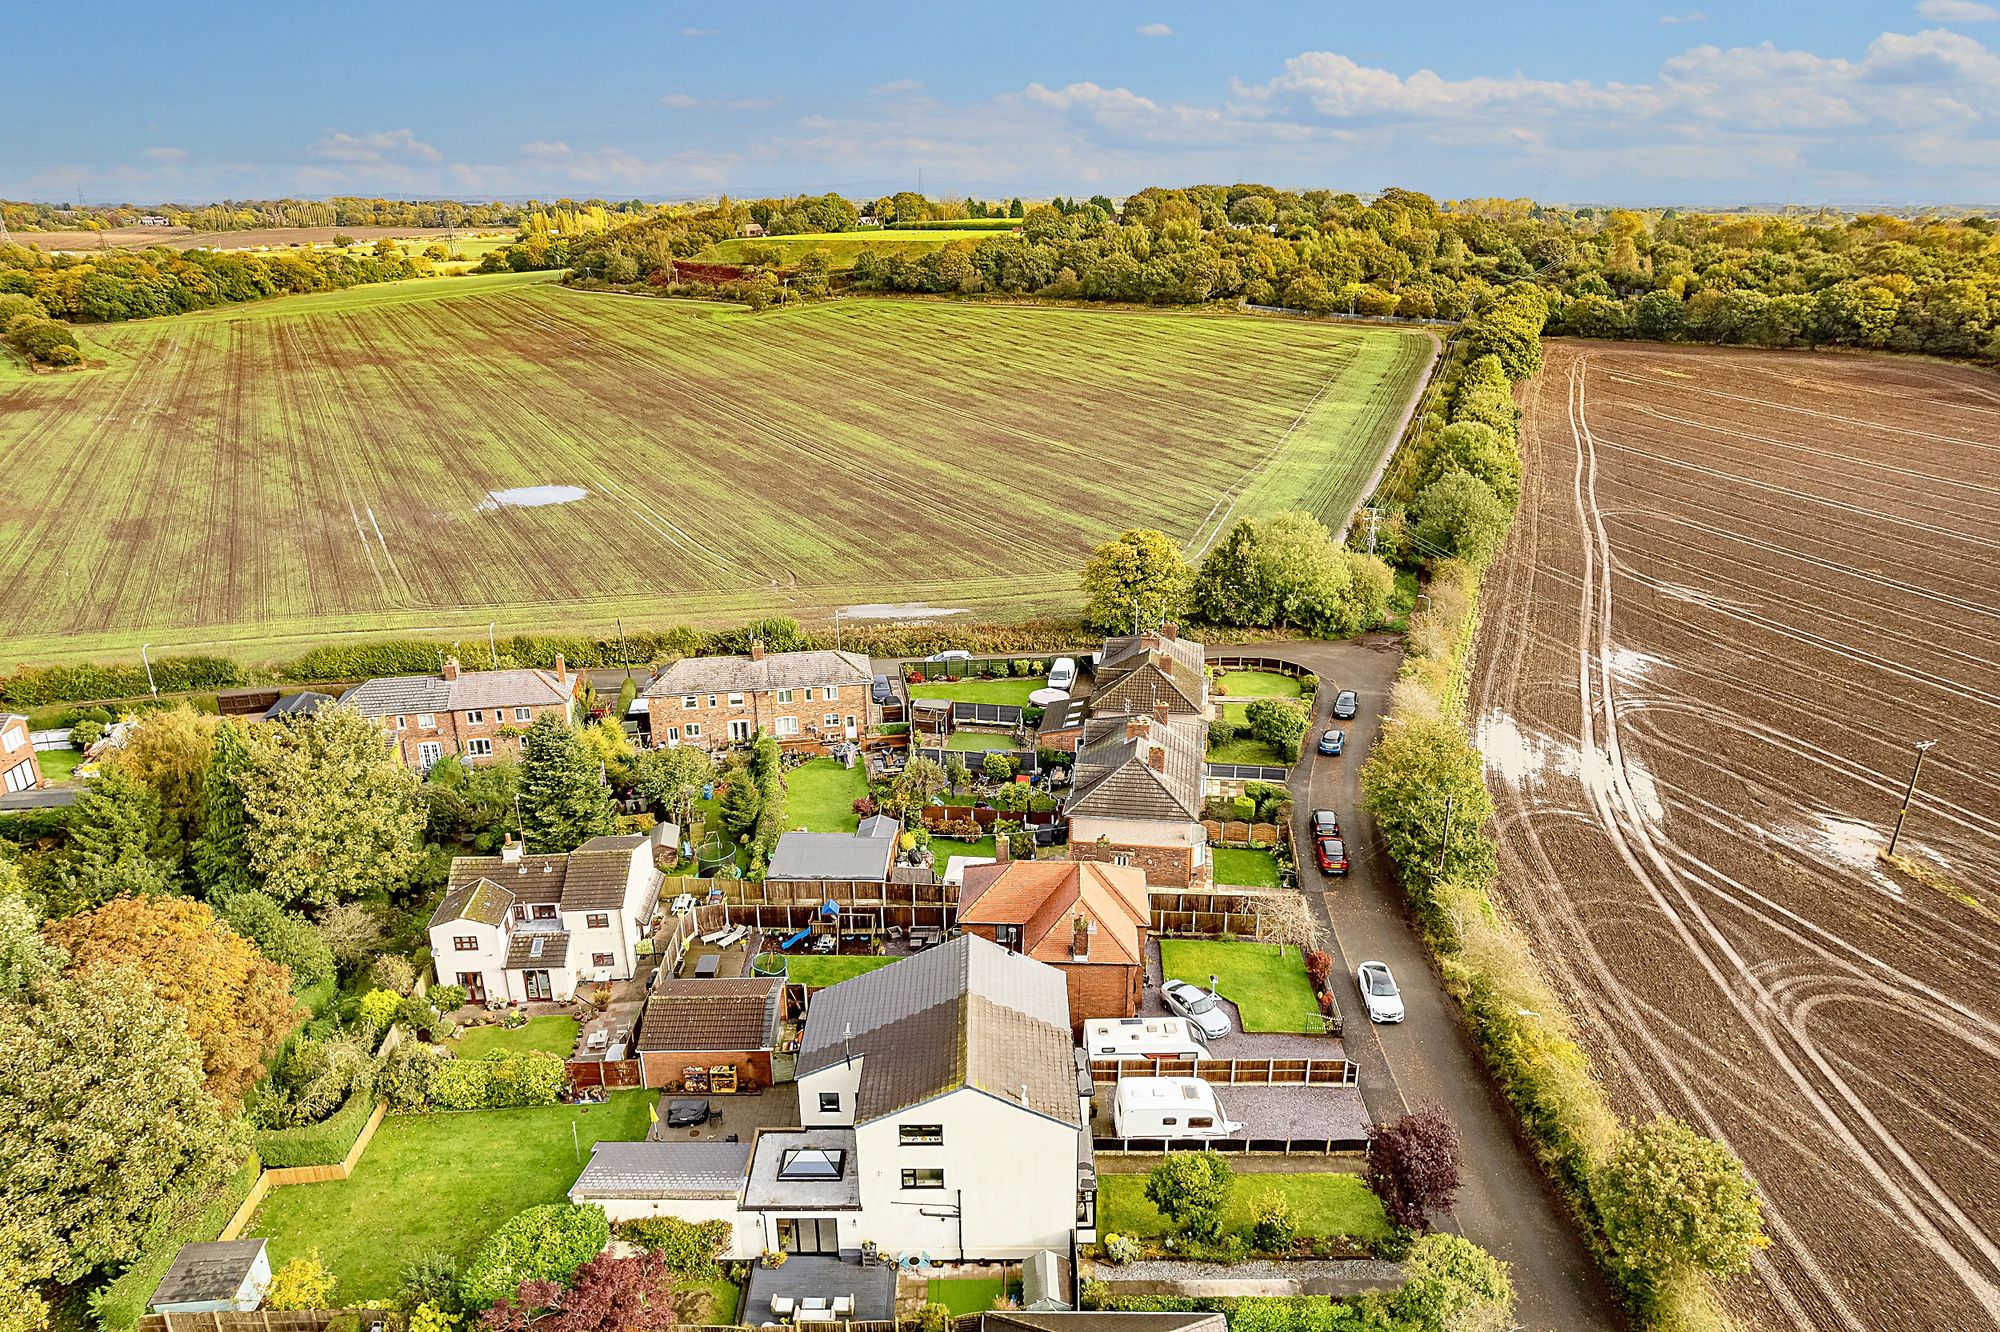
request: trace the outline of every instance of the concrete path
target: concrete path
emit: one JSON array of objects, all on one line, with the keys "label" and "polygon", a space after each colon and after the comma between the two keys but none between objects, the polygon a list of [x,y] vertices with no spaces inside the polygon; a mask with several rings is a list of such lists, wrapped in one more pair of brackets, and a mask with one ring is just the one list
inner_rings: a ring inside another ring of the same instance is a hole
[{"label": "concrete path", "polygon": [[[1520,1298],[1519,1325],[1530,1332],[1559,1332],[1624,1327],[1624,1320],[1568,1218],[1518,1135],[1512,1110],[1503,1102],[1411,924],[1372,819],[1361,802],[1358,773],[1377,736],[1401,654],[1396,637],[1376,633],[1356,642],[1273,644],[1254,651],[1296,662],[1321,678],[1309,735],[1330,724],[1327,711],[1336,692],[1353,688],[1362,703],[1342,757],[1319,757],[1309,748],[1294,771],[1295,843],[1301,848],[1300,885],[1335,942],[1336,993],[1348,1018],[1344,1035],[1348,1057],[1359,1064],[1363,1097],[1378,1122],[1421,1102],[1439,1102],[1459,1130],[1465,1161],[1464,1183],[1447,1224],[1510,1264]],[[1364,1018],[1352,973],[1364,959],[1387,962],[1402,989],[1408,1016],[1403,1024],[1377,1027]],[[1352,867],[1345,878],[1322,877],[1311,862],[1309,820],[1315,807],[1339,813]]]}]

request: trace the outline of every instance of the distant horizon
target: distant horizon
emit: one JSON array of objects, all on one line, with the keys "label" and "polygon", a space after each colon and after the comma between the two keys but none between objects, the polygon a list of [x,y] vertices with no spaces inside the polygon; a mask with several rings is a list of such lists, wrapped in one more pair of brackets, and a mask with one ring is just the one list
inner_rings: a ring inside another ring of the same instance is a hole
[{"label": "distant horizon", "polygon": [[334,13],[216,0],[164,7],[110,0],[93,12],[88,63],[17,60],[15,130],[0,149],[0,196],[19,199],[228,199],[409,194],[432,198],[763,196],[778,182],[856,196],[915,190],[935,197],[1112,193],[1183,180],[1394,182],[1429,194],[1596,201],[1582,206],[1729,208],[1742,199],[1854,201],[1840,207],[1961,208],[2000,198],[2000,0],[1776,0],[1704,9],[1658,0],[1547,0],[1531,16],[1457,0],[1416,11],[1279,1],[1237,13],[1184,0],[1091,6],[1025,0],[1002,22],[905,0],[883,0],[860,16],[830,7],[758,5],[710,15],[615,3],[557,42],[529,22],[429,20],[404,6],[357,0]]}]

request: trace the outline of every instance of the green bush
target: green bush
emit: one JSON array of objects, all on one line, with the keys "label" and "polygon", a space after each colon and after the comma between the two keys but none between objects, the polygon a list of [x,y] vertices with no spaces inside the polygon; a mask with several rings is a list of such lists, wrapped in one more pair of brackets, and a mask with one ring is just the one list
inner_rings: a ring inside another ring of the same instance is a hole
[{"label": "green bush", "polygon": [[376,1090],[397,1110],[417,1110],[429,1105],[437,1072],[447,1061],[434,1050],[418,1042],[404,1041],[383,1062],[376,1076]]},{"label": "green bush", "polygon": [[353,1093],[329,1118],[318,1123],[290,1128],[255,1130],[252,1135],[253,1147],[266,1167],[276,1168],[335,1164],[345,1159],[373,1112],[375,1098],[371,1091]]},{"label": "green bush", "polygon": [[1303,705],[1291,700],[1274,698],[1257,698],[1248,703],[1244,712],[1249,732],[1276,750],[1284,763],[1291,763],[1298,759],[1307,723],[1307,712]]},{"label": "green bush", "polygon": [[425,995],[438,1013],[449,1013],[465,1005],[468,1000],[468,993],[464,987],[454,984],[432,986]]},{"label": "green bush", "polygon": [[1252,1219],[1251,1242],[1259,1250],[1276,1253],[1289,1252],[1297,1233],[1296,1219],[1289,1199],[1275,1190],[1269,1190],[1254,1200],[1251,1210]]},{"label": "green bush", "polygon": [[[0,680],[0,700],[18,708],[65,701],[126,698],[151,693],[143,662],[126,663],[90,663],[42,667],[25,667]],[[161,694],[230,688],[250,681],[244,666],[224,658],[205,656],[165,657],[152,660],[153,680]],[[435,656],[426,669],[435,670]]]},{"label": "green bush", "polygon": [[1247,822],[1254,820],[1256,812],[1256,802],[1246,794],[1233,797],[1231,801],[1231,818],[1236,821]]},{"label": "green bush", "polygon": [[719,1219],[696,1223],[673,1217],[662,1216],[624,1221],[615,1228],[621,1240],[664,1254],[668,1269],[678,1275],[698,1279],[711,1279],[719,1273],[721,1257],[731,1242],[732,1226],[728,1221]]},{"label": "green bush", "polygon": [[449,1059],[440,1062],[431,1075],[428,1095],[431,1103],[441,1109],[478,1110],[553,1104],[561,1100],[569,1086],[565,1060],[547,1052],[532,1051],[513,1054],[498,1054],[481,1060]]},{"label": "green bush", "polygon": [[484,1308],[504,1297],[512,1297],[522,1282],[532,1280],[567,1281],[581,1265],[600,1253],[610,1241],[610,1227],[603,1208],[593,1205],[552,1204],[530,1208],[509,1219],[480,1247],[461,1274],[460,1291],[468,1308]]}]

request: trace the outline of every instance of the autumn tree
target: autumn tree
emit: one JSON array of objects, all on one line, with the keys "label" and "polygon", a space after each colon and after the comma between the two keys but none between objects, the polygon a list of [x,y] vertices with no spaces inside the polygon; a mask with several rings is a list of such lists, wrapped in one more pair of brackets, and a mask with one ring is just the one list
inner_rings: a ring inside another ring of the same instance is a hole
[{"label": "autumn tree", "polygon": [[157,1000],[144,976],[129,969],[94,969],[39,985],[32,993],[0,1000],[0,1270],[30,1279],[74,1281],[93,1268],[127,1262],[187,1201],[213,1189],[241,1161],[246,1144],[204,1085],[200,1052],[180,1007]]},{"label": "autumn tree", "polygon": [[1411,1230],[1428,1230],[1430,1211],[1449,1209],[1461,1182],[1461,1159],[1458,1134],[1441,1107],[1429,1103],[1388,1122],[1370,1126],[1367,1178],[1393,1224]]},{"label": "autumn tree", "polygon": [[1753,1256],[1764,1244],[1761,1196],[1739,1160],[1725,1144],[1702,1135],[1680,1120],[1661,1115],[1623,1128],[1592,1181],[1591,1192],[1611,1244],[1613,1261],[1641,1284],[1664,1283],[1693,1272],[1719,1279],[1747,1271]]},{"label": "autumn tree", "polygon": [[265,1062],[305,1014],[290,997],[290,972],[264,957],[254,945],[221,922],[207,905],[185,898],[121,897],[91,912],[49,924],[48,939],[68,951],[72,975],[128,967],[145,977],[159,1000],[182,1011],[188,1034],[199,1045],[209,1092],[232,1110],[259,1076]]},{"label": "autumn tree", "polygon": [[220,719],[181,704],[173,708],[146,714],[128,731],[123,742],[104,762],[146,784],[159,799],[162,817],[170,827],[176,844],[189,847],[204,829],[205,783]]},{"label": "autumn tree", "polygon": [[567,852],[592,837],[611,832],[614,812],[602,779],[600,763],[562,716],[546,712],[531,725],[523,738],[520,803],[528,849],[537,853]]},{"label": "autumn tree", "polygon": [[1178,619],[1188,611],[1193,575],[1178,546],[1160,530],[1128,529],[1094,549],[1081,574],[1081,585],[1085,598],[1083,617],[1089,627],[1105,633],[1127,633]]},{"label": "autumn tree", "polygon": [[274,1310],[319,1310],[337,1307],[334,1302],[338,1278],[325,1267],[315,1247],[306,1254],[294,1255],[275,1271],[264,1292],[262,1306]]},{"label": "autumn tree", "polygon": [[310,717],[288,725],[259,727],[249,739],[249,760],[241,779],[250,867],[266,892],[283,905],[321,908],[358,898],[378,898],[404,885],[418,861],[417,841],[423,822],[415,775],[404,768],[385,744],[380,728],[350,707],[326,706]]},{"label": "autumn tree", "polygon": [[695,1322],[707,1295],[704,1287],[678,1282],[663,1251],[655,1250],[624,1257],[605,1252],[578,1267],[569,1286],[546,1280],[522,1282],[511,1299],[503,1299],[481,1317],[489,1332],[614,1332],[664,1332],[677,1325]]}]

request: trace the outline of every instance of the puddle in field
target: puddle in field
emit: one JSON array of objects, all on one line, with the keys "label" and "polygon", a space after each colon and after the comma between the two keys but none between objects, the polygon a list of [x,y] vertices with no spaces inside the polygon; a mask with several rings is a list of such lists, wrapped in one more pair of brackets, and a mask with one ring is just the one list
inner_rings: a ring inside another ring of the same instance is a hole
[{"label": "puddle in field", "polygon": [[1610,665],[1614,674],[1628,679],[1643,680],[1649,678],[1656,668],[1666,667],[1670,664],[1662,658],[1633,649],[1619,647],[1613,649],[1610,655]]},{"label": "puddle in field", "polygon": [[[1582,750],[1579,746],[1543,734],[1524,730],[1514,719],[1496,708],[1479,720],[1474,743],[1483,756],[1488,772],[1516,789],[1537,789],[1548,772],[1571,778],[1612,805],[1619,803],[1619,772],[1605,749]],[[1645,764],[1628,753],[1623,762],[1624,785],[1629,789],[1634,807],[1647,823],[1657,826],[1664,822],[1664,804],[1654,778]]]},{"label": "puddle in field", "polygon": [[1904,896],[1901,886],[1879,868],[1878,851],[1886,845],[1886,832],[1875,825],[1842,818],[1828,812],[1808,811],[1812,826],[1795,825],[1768,831],[1775,839],[1805,854],[1833,866],[1861,872],[1881,890],[1897,899]]},{"label": "puddle in field", "polygon": [[896,604],[874,603],[843,608],[840,613],[843,620],[924,620],[966,614],[965,608],[938,608],[919,603],[904,603]]},{"label": "puddle in field", "polygon": [[569,503],[585,498],[589,492],[580,486],[548,484],[488,492],[487,498],[475,506],[475,511],[486,512],[515,507],[530,508]]}]

